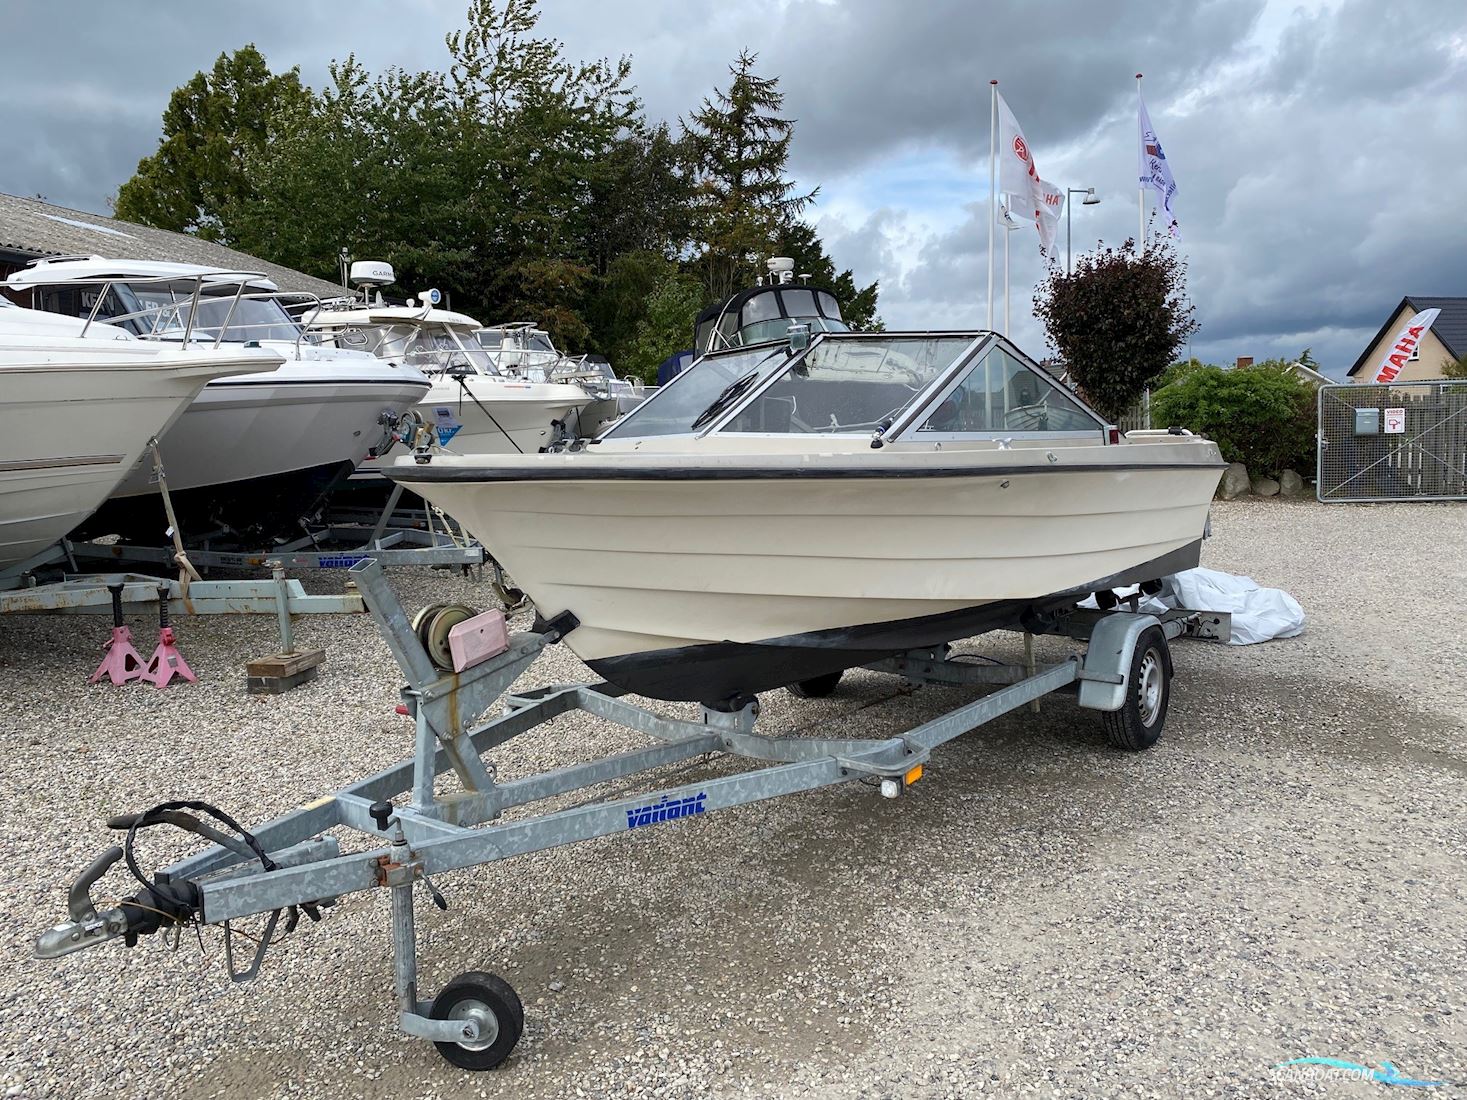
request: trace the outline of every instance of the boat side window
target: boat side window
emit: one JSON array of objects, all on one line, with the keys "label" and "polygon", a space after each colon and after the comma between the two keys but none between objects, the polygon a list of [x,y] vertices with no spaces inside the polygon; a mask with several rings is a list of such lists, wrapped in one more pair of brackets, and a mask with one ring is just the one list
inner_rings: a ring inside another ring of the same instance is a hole
[{"label": "boat side window", "polygon": [[606,438],[626,439],[654,436],[690,434],[694,431],[693,425],[732,385],[754,373],[757,381],[745,384],[746,390],[789,361],[784,346],[764,346],[705,356],[665,385],[606,433]]},{"label": "boat side window", "polygon": [[1001,347],[995,347],[958,381],[917,430],[918,434],[929,433],[1071,432],[1096,430],[1103,426],[1098,417],[1042,377],[1036,371]]},{"label": "boat side window", "polygon": [[719,349],[736,346],[739,344],[739,319],[737,311],[730,310],[723,315],[719,321],[718,330],[722,337],[717,343]]},{"label": "boat side window", "polygon": [[710,319],[702,322],[696,326],[695,337],[695,344],[698,349],[702,351],[706,351],[712,336],[714,322]]},{"label": "boat side window", "polygon": [[837,300],[832,294],[824,291],[817,291],[816,296],[821,312],[828,319],[839,321],[843,319]]},{"label": "boat side window", "polygon": [[868,337],[852,336],[826,336],[720,430],[732,433],[866,433],[893,419],[936,380],[973,342],[968,336]]},{"label": "boat side window", "polygon": [[81,318],[90,316],[100,297],[105,294],[96,313],[97,320],[108,321],[120,317],[126,318],[119,325],[139,335],[147,334],[149,327],[144,319],[128,316],[143,308],[118,291],[126,292],[127,288],[118,286],[89,286],[41,285],[35,289],[37,308],[44,311]]}]

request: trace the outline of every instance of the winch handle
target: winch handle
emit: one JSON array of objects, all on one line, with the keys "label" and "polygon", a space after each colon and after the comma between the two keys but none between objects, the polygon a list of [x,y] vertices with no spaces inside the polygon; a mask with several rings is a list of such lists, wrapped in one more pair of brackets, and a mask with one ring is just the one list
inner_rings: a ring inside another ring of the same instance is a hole
[{"label": "winch handle", "polygon": [[97,919],[97,913],[90,895],[90,888],[104,876],[111,867],[123,858],[123,851],[120,846],[114,845],[103,852],[77,876],[68,893],[68,911],[73,920],[81,922]]}]

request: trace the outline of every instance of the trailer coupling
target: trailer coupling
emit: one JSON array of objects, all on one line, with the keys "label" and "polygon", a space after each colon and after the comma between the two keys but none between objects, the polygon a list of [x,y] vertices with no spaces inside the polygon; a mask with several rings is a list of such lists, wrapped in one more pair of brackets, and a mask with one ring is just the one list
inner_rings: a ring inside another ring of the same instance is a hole
[{"label": "trailer coupling", "polygon": [[[335,838],[319,837],[272,855],[229,816],[206,803],[192,800],[163,803],[143,813],[109,817],[107,827],[127,831],[122,845],[111,845],[78,875],[68,890],[68,920],[49,928],[36,939],[35,955],[48,960],[121,937],[128,948],[136,945],[139,938],[168,928],[179,929],[200,923],[203,895],[199,884],[187,878],[171,880],[165,875],[145,876],[137,861],[135,847],[138,830],[167,824],[209,840],[236,857],[228,873],[263,874],[288,866],[334,857],[339,851]],[[233,935],[228,922],[224,922],[226,961],[231,978],[241,982],[255,976],[284,914],[285,922],[281,937],[295,930],[302,912],[314,922],[320,920],[320,908],[335,902],[332,897],[272,911],[249,966],[239,970],[233,963]],[[118,863],[123,861],[140,887],[113,907],[98,909],[92,897],[92,888]],[[226,832],[185,810],[195,810],[212,816],[233,832]]]}]

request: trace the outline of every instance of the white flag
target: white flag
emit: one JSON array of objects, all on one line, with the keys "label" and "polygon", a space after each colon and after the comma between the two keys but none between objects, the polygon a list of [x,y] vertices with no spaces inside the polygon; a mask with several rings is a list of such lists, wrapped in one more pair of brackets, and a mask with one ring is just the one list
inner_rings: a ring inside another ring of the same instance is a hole
[{"label": "white flag", "polygon": [[[1013,209],[1022,218],[1033,222],[1039,234],[1042,250],[1047,256],[1054,243],[1059,210],[1064,197],[1040,179],[1029,148],[1017,121],[1000,93],[997,97],[999,113],[999,166],[998,191],[1011,197]],[[1047,216],[1052,209],[1053,217]]]},{"label": "white flag", "polygon": [[1047,256],[1056,242],[1059,222],[1067,196],[1064,191],[1046,181],[1040,180],[1043,201],[1039,209],[1040,215],[1037,224],[1041,239],[1041,247]]},{"label": "white flag", "polygon": [[1392,382],[1417,350],[1422,337],[1438,317],[1441,310],[1433,308],[1417,313],[1403,326],[1379,367],[1374,381],[1378,383]]},{"label": "white flag", "polygon": [[1167,229],[1172,238],[1181,238],[1173,206],[1173,201],[1177,193],[1177,187],[1160,142],[1153,128],[1143,101],[1138,98],[1139,106],[1139,182],[1142,187],[1148,187],[1155,191],[1167,220]]}]

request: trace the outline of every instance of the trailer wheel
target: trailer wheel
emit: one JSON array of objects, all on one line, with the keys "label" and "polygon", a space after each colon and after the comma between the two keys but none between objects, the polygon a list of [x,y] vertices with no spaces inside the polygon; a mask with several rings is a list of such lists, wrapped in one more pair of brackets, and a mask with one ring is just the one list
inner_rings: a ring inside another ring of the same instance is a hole
[{"label": "trailer wheel", "polygon": [[474,1071],[490,1070],[501,1064],[512,1051],[523,1031],[524,1011],[519,998],[511,986],[499,976],[484,972],[467,972],[453,979],[434,1000],[430,1015],[435,1019],[473,1020],[479,1024],[480,1038],[472,1042],[436,1041],[435,1045],[444,1059],[459,1068]]},{"label": "trailer wheel", "polygon": [[1172,664],[1167,641],[1161,628],[1153,626],[1142,633],[1136,643],[1128,676],[1126,700],[1118,711],[1102,713],[1102,720],[1110,743],[1118,748],[1134,751],[1149,749],[1161,737],[1169,701]]},{"label": "trailer wheel", "polygon": [[822,698],[831,694],[839,683],[843,675],[843,670],[838,670],[834,672],[814,677],[788,685],[789,692],[799,698]]}]

